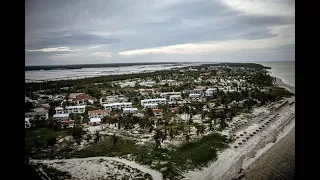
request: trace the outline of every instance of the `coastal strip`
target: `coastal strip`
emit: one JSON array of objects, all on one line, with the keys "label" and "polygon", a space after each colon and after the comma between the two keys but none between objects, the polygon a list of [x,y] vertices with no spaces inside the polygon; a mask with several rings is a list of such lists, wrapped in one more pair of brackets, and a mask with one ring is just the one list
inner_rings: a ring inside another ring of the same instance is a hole
[{"label": "coastal strip", "polygon": [[[289,133],[291,129],[294,127],[295,105],[292,105],[287,105],[279,109],[280,110],[273,113],[275,114],[279,114],[279,117],[272,124],[262,131],[261,131],[253,138],[252,138],[238,148],[233,148],[233,146],[237,144],[231,144],[229,148],[225,150],[219,155],[217,160],[213,162],[207,167],[199,171],[190,171],[184,174],[185,179],[209,180],[222,179],[239,179],[244,176],[243,173],[243,163],[250,158],[252,158],[251,162],[246,162],[248,167],[249,164],[254,162],[258,152],[262,154],[265,152],[264,149],[265,147],[269,148],[273,145],[277,143],[277,140]],[[280,87],[284,87],[290,91],[290,92],[294,92],[294,87],[285,84],[278,78],[276,78],[276,84]],[[250,126],[246,128],[247,132],[256,127],[256,122]],[[294,96],[288,99],[291,101],[294,101]],[[268,115],[272,117],[272,114]],[[290,126],[291,128],[285,128]]]}]

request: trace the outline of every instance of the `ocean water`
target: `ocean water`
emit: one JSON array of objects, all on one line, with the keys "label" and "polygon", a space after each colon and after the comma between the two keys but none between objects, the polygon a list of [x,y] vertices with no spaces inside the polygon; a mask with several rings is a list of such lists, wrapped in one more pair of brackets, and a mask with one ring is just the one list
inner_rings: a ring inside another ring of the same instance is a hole
[{"label": "ocean water", "polygon": [[[244,180],[290,180],[294,179],[295,173],[295,130],[293,129],[282,139],[271,148],[267,152],[257,159],[247,171],[245,171],[245,176]],[[259,63],[265,66],[271,67],[271,75],[275,76],[281,79],[285,83],[295,87],[295,62],[261,62]]]},{"label": "ocean water", "polygon": [[272,68],[270,71],[272,76],[275,76],[281,79],[285,83],[295,87],[295,61],[284,61],[280,62],[255,62],[262,65],[267,66]]}]

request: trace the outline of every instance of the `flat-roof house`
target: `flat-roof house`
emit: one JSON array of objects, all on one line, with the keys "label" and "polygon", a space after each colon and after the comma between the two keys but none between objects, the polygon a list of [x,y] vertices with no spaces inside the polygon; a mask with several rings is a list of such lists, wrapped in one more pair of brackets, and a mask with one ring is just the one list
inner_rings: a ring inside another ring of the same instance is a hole
[{"label": "flat-roof house", "polygon": [[141,100],[141,105],[144,106],[144,104],[166,104],[166,99],[164,98],[157,98],[155,99],[147,99]]},{"label": "flat-roof house", "polygon": [[117,102],[119,103],[115,103],[103,104],[103,105],[107,111],[108,110],[120,109],[127,108],[132,108],[132,102],[120,102],[122,103]]},{"label": "flat-roof house", "polygon": [[201,97],[201,94],[189,94],[189,98],[193,99],[197,99]]},{"label": "flat-roof house", "polygon": [[41,118],[38,120],[45,119],[45,120],[48,119],[48,112],[46,111],[39,111],[37,112],[27,112],[25,113],[25,117],[28,118],[35,120],[35,117],[39,116]]},{"label": "flat-roof house", "polygon": [[166,98],[173,95],[180,95],[181,97],[181,92],[163,92],[165,93],[160,93],[160,95],[162,98]]},{"label": "flat-roof house", "polygon": [[171,95],[169,99],[171,101],[178,100],[182,98],[181,95]]},{"label": "flat-roof house", "polygon": [[56,114],[64,114],[64,109],[61,107],[57,107],[55,108]]},{"label": "flat-roof house", "polygon": [[101,118],[90,118],[90,120],[89,124],[94,126],[97,125],[101,124]]},{"label": "flat-roof house", "polygon": [[156,103],[149,103],[151,104],[146,104],[142,105],[144,106],[144,109],[149,109],[149,108],[153,109],[157,109],[158,108],[158,104]]},{"label": "flat-roof house", "polygon": [[89,118],[103,118],[107,116],[110,116],[110,110],[94,110],[92,111],[88,111]]},{"label": "flat-roof house", "polygon": [[54,114],[53,116],[53,120],[54,120],[58,122],[62,122],[69,121],[70,120],[69,115],[70,114]]},{"label": "flat-roof house", "polygon": [[123,108],[123,114],[134,114],[138,113],[138,108]]},{"label": "flat-roof house", "polygon": [[83,105],[81,106],[67,106],[66,105],[65,110],[64,112],[69,114],[73,113],[78,114],[84,113],[85,111],[85,107],[87,106]]}]

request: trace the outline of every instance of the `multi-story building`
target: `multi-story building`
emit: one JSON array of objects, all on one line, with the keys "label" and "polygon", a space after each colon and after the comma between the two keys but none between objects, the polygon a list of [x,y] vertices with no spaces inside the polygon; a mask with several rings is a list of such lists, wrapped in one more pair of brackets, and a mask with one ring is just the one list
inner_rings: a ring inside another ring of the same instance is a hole
[{"label": "multi-story building", "polygon": [[201,94],[189,94],[189,98],[193,99],[197,99],[201,97]]},{"label": "multi-story building", "polygon": [[171,101],[178,100],[182,98],[181,95],[171,95],[169,99]]},{"label": "multi-story building", "polygon": [[103,118],[107,116],[110,116],[110,110],[94,110],[92,111],[88,111],[89,118]]},{"label": "multi-story building", "polygon": [[180,95],[181,97],[181,92],[163,92],[165,93],[160,93],[160,95],[162,98],[166,98],[173,95]]},{"label": "multi-story building", "polygon": [[83,113],[85,112],[85,108],[86,106],[84,105],[82,106],[67,106],[66,105],[65,110],[64,112],[69,114],[73,113],[78,114]]},{"label": "multi-story building", "polygon": [[134,114],[138,113],[138,109],[136,108],[123,108],[123,114]]},{"label": "multi-story building", "polygon": [[55,108],[56,114],[64,114],[64,109],[61,107],[57,107]]},{"label": "multi-story building", "polygon": [[132,103],[130,102],[123,102],[121,103],[117,102],[119,103],[115,103],[103,104],[103,106],[104,106],[106,110],[112,110],[119,109],[128,108],[132,108]]},{"label": "multi-story building", "polygon": [[153,103],[148,103],[150,104],[146,104],[142,105],[144,106],[144,109],[150,109],[148,108],[153,109],[158,109],[158,104],[156,103],[151,104]]},{"label": "multi-story building", "polygon": [[70,120],[69,115],[70,114],[54,114],[53,116],[53,120],[57,121],[58,122],[65,122]]},{"label": "multi-story building", "polygon": [[36,117],[39,117],[39,120],[43,119],[47,120],[45,119],[48,119],[48,112],[46,111],[40,111],[36,112],[27,112],[25,113],[25,117],[28,118],[35,120],[36,120]]},{"label": "multi-story building", "polygon": [[158,98],[156,99],[147,99],[141,100],[141,105],[144,106],[144,104],[166,104],[166,99],[164,98]]}]

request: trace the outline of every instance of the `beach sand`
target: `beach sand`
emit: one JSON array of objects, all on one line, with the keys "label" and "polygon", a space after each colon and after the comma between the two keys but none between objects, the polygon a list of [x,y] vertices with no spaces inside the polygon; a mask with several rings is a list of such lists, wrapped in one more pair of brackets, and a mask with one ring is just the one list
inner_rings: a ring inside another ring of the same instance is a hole
[{"label": "beach sand", "polygon": [[[256,175],[250,172],[250,168],[252,172],[256,167],[259,168],[259,166],[254,164],[261,156],[267,152],[277,144],[284,138],[290,137],[295,126],[295,105],[290,105],[286,104],[278,110],[260,115],[248,126],[237,130],[235,134],[241,133],[245,131],[250,134],[263,124],[259,121],[267,121],[263,118],[267,116],[267,120],[274,118],[269,124],[264,127],[251,138],[241,145],[238,145],[239,140],[231,144],[230,147],[220,153],[217,160],[212,162],[209,166],[204,168],[201,170],[189,171],[184,174],[185,178],[191,180],[195,179],[200,180],[216,180],[224,179],[228,180],[243,177],[245,171],[246,173]],[[277,77],[277,85],[283,87],[284,87],[294,93],[294,87],[285,84]],[[267,161],[259,160],[265,165],[273,162],[268,159]],[[292,150],[294,153],[294,147],[290,146],[287,146],[288,150]],[[288,98],[289,101],[294,101],[294,95],[292,98]],[[274,166],[274,169],[280,169],[281,167]],[[282,160],[276,156],[273,158],[278,158],[280,162]],[[263,178],[270,179],[267,175]],[[294,166],[292,162],[289,165]],[[234,146],[238,146],[238,148],[234,148]],[[269,171],[273,173],[277,171]],[[276,160],[272,163],[275,164]],[[280,114],[277,117],[276,114]]]}]

